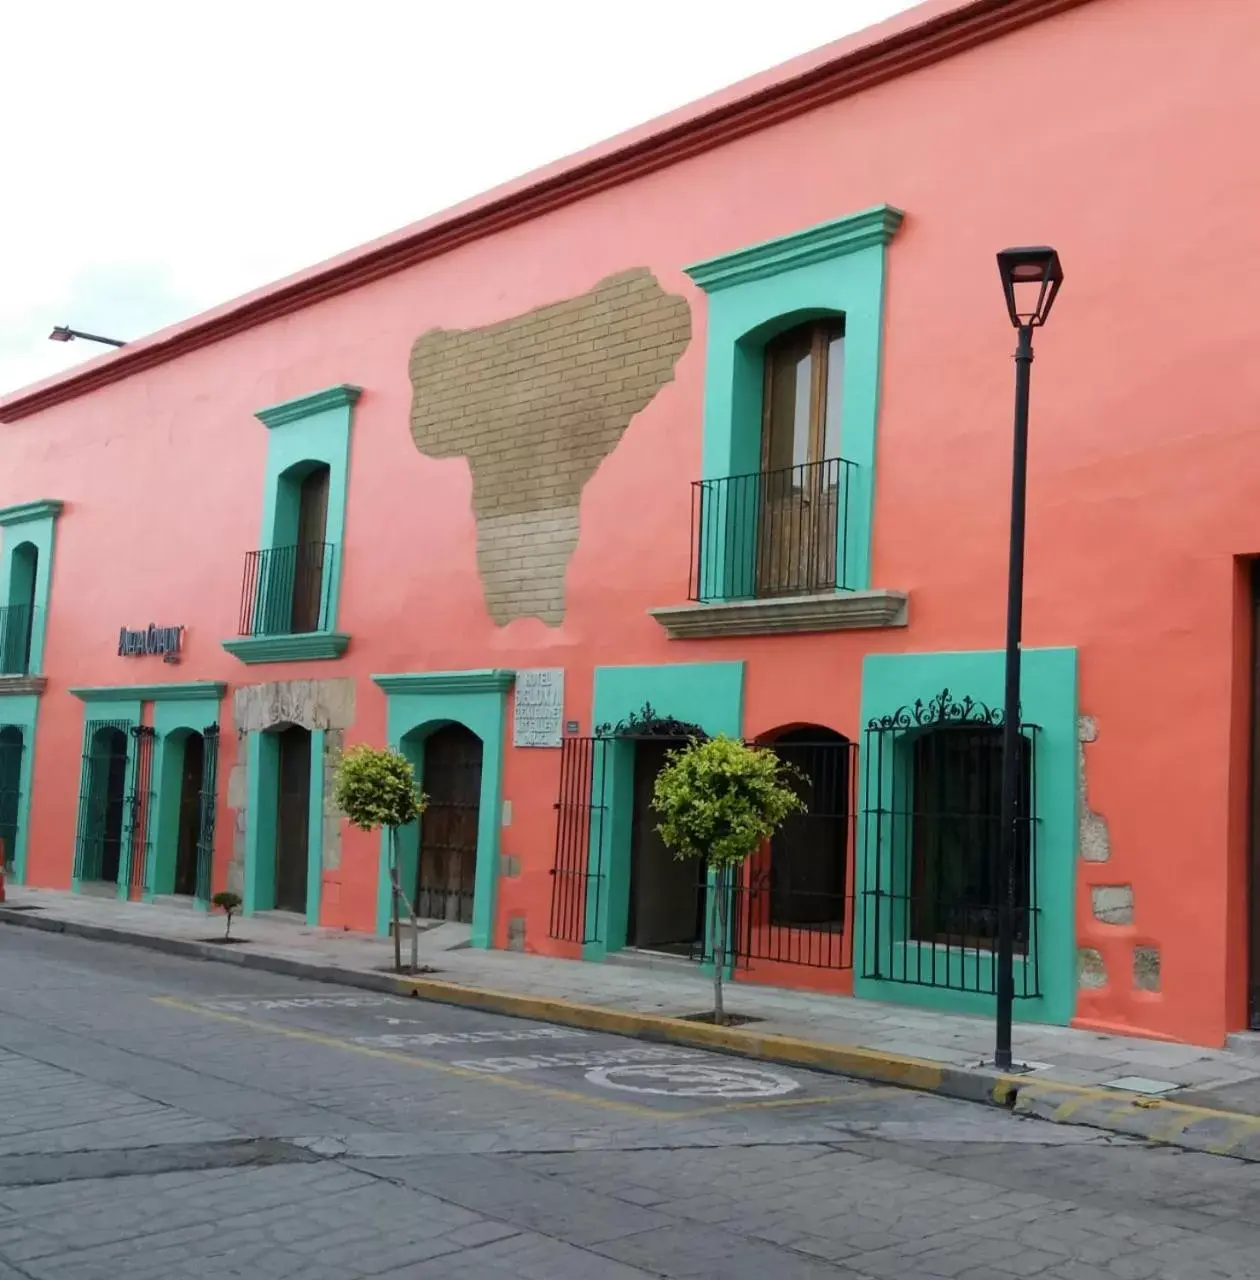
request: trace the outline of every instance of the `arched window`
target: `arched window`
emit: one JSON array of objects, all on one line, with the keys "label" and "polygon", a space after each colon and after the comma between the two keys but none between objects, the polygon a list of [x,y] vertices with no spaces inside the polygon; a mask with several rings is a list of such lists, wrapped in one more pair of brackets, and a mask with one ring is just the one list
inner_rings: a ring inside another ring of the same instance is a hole
[{"label": "arched window", "polygon": [[[912,740],[913,798],[910,932],[915,940],[991,950],[996,944],[998,926],[1001,789],[1003,730],[993,724],[959,723],[932,727]],[[1018,951],[1027,948],[1030,893],[1032,754],[1030,741],[1019,736],[1015,869],[1015,940]]]},{"label": "arched window", "polygon": [[828,590],[837,586],[838,517],[845,506],[847,465],[840,457],[844,356],[844,317],[833,316],[794,328],[772,340],[765,348],[761,453],[761,478],[757,546],[757,595],[772,596]]},{"label": "arched window", "polygon": [[8,597],[5,608],[0,611],[0,674],[26,674],[29,670],[31,646],[36,604],[36,584],[38,568],[38,548],[30,541],[20,543],[11,551]]}]

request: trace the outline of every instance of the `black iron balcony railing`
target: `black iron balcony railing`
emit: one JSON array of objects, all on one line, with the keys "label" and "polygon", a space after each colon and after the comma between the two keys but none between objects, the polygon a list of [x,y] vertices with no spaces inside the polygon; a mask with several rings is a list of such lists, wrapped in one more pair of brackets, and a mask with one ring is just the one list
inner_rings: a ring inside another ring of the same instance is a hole
[{"label": "black iron balcony railing", "polygon": [[0,608],[0,675],[25,675],[30,673],[31,643],[36,611],[31,605],[8,605]]},{"label": "black iron balcony railing", "polygon": [[836,457],[788,468],[693,482],[692,541],[689,598],[697,602],[782,597],[847,588],[850,493],[855,480],[856,464]]},{"label": "black iron balcony railing", "polygon": [[243,636],[265,636],[299,634],[327,630],[329,626],[331,573],[336,549],[334,544],[319,542],[277,547],[250,552],[246,556],[241,602],[239,634]]}]

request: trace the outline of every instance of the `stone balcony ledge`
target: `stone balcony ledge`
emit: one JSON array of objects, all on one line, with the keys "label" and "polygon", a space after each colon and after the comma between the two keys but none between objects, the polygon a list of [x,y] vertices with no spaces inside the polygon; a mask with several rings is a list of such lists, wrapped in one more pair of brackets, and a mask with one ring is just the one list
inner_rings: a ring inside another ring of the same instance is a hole
[{"label": "stone balcony ledge", "polygon": [[664,628],[670,640],[887,628],[907,626],[909,593],[890,589],[871,589],[775,598],[669,606],[649,610],[650,615]]}]

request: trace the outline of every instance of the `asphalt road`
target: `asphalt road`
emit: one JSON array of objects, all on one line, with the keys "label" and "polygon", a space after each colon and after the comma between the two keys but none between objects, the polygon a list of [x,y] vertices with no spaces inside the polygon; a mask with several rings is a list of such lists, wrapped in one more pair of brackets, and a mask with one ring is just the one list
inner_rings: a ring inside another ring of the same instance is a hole
[{"label": "asphalt road", "polygon": [[1088,1130],[1019,1119],[1002,1112],[801,1071],[348,990],[4,926],[0,943],[0,1276],[65,1280],[230,1277],[636,1280],[645,1277],[799,1280],[843,1277],[879,1280],[1164,1280],[1260,1279],[1260,1166],[1145,1146]]}]

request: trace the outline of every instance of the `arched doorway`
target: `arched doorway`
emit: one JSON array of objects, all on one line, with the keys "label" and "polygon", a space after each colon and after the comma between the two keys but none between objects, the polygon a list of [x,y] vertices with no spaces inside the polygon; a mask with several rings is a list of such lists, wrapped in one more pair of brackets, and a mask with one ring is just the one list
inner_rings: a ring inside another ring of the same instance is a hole
[{"label": "arched doorway", "polygon": [[81,839],[79,878],[83,881],[117,883],[121,866],[128,759],[127,731],[117,725],[102,725],[91,734],[87,761],[88,781],[80,823]]},{"label": "arched doorway", "polygon": [[310,793],[312,746],[310,730],[297,726],[290,726],[278,732],[275,892],[275,909],[305,914],[307,908]]},{"label": "arched doorway", "polygon": [[201,733],[190,731],[183,737],[173,890],[176,895],[193,896],[197,893],[197,862],[201,823],[201,791],[205,757],[205,740]]},{"label": "arched doorway", "polygon": [[12,869],[16,855],[20,794],[21,765],[24,742],[21,727],[6,725],[0,728],[0,844],[3,848],[3,856],[6,869]]},{"label": "arched doorway", "polygon": [[418,917],[472,923],[473,916],[483,759],[482,740],[465,726],[453,722],[433,731],[424,739],[422,777],[428,804],[421,818],[415,906]]}]

